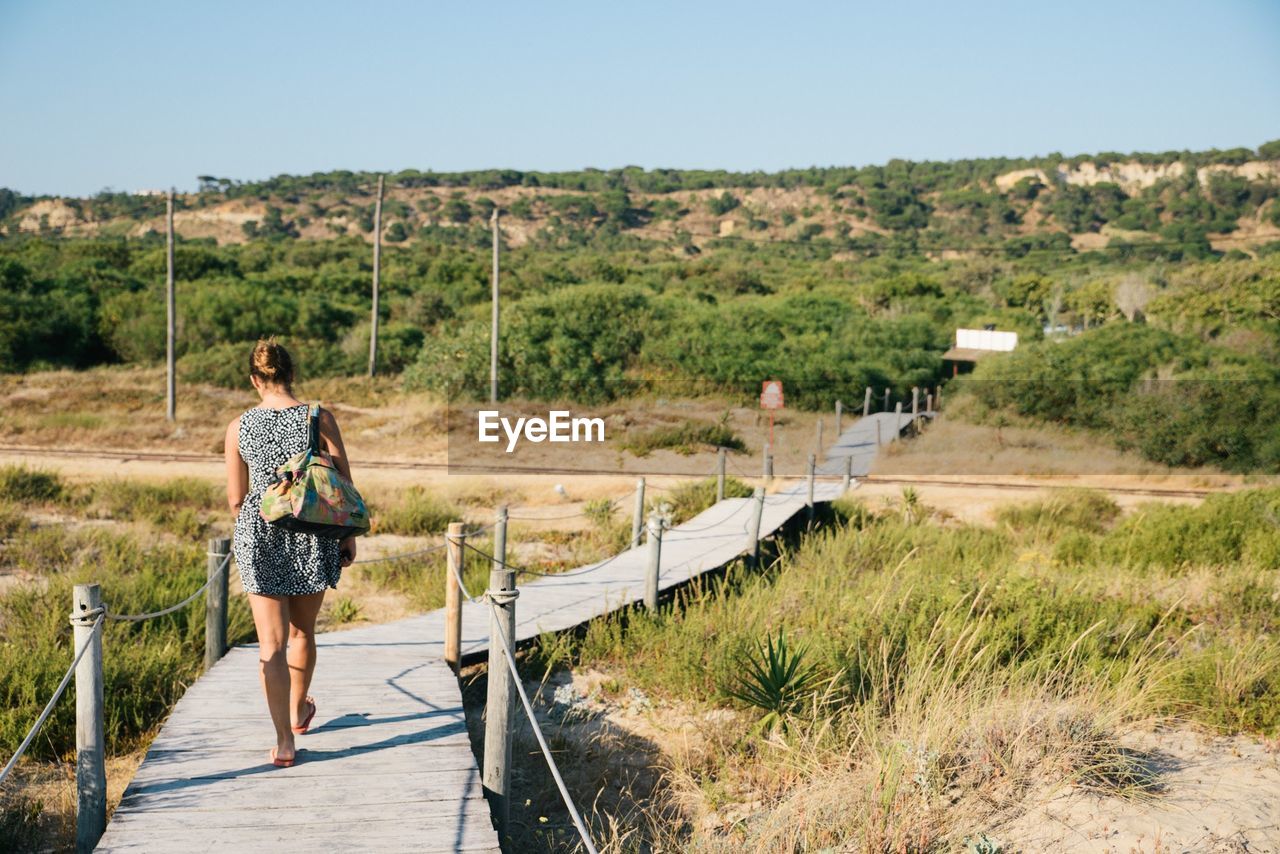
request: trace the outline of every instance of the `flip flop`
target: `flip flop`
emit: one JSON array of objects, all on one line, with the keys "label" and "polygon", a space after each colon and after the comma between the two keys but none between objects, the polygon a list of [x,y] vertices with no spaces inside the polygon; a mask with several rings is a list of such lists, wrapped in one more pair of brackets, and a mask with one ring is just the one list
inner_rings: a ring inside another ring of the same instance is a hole
[{"label": "flip flop", "polygon": [[296,760],[296,754],[294,759],[285,760],[276,758],[276,748],[273,747],[269,753],[272,763],[275,767],[290,767],[294,765]]},{"label": "flip flop", "polygon": [[306,697],[307,701],[311,707],[308,716],[298,725],[290,726],[294,734],[304,734],[309,730],[309,726],[317,711],[317,707],[312,697]]}]

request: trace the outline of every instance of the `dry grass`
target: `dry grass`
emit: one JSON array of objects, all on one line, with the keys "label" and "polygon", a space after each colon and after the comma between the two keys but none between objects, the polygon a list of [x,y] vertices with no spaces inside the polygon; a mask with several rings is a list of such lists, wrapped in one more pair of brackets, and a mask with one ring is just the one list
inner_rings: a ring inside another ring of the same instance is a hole
[{"label": "dry grass", "polygon": [[925,425],[920,435],[911,441],[888,444],[877,458],[872,471],[874,475],[927,477],[988,475],[1059,480],[1083,478],[1094,485],[1166,484],[1172,488],[1231,486],[1245,482],[1243,477],[1208,469],[1171,469],[1118,450],[1104,438],[1087,431],[1047,425],[1007,414],[1001,424],[977,423],[970,399],[959,397],[949,402],[945,416]]}]

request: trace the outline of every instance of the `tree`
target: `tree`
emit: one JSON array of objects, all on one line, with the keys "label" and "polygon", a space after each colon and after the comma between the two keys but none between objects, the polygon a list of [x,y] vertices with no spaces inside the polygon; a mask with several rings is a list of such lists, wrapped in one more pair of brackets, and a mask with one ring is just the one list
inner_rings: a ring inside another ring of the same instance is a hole
[{"label": "tree", "polygon": [[737,197],[726,190],[718,197],[711,197],[707,202],[707,208],[714,216],[722,216],[739,207],[741,203]]}]

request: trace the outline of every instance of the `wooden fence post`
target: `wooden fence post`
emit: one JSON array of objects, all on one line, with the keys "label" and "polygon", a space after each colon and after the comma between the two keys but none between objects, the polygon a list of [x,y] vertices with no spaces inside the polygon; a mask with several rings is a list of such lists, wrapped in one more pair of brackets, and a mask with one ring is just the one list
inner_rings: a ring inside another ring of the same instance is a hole
[{"label": "wooden fence post", "polygon": [[758,567],[760,554],[759,539],[764,504],[765,492],[763,487],[756,487],[753,493],[753,507],[750,519],[746,549],[750,565],[754,568]]},{"label": "wooden fence post", "polygon": [[807,462],[807,497],[806,502],[808,517],[811,522],[814,518],[816,509],[815,502],[816,454],[809,454]]},{"label": "wooden fence post", "polygon": [[934,397],[932,393],[926,395],[926,412],[934,412],[933,404],[934,406]]},{"label": "wooden fence post", "polygon": [[863,406],[863,417],[867,417],[870,413],[871,402],[872,400],[872,387],[866,387]]},{"label": "wooden fence post", "polygon": [[876,425],[876,442],[877,448],[883,444],[882,437],[882,423],[881,419],[877,419],[875,423]]},{"label": "wooden fence post", "polygon": [[891,441],[897,441],[900,437],[902,425],[901,423],[902,411],[902,402],[898,401],[895,406],[895,431]]},{"label": "wooden fence post", "polygon": [[836,441],[838,442],[842,432],[843,405],[841,401],[837,400],[835,404],[835,431]]},{"label": "wooden fence post", "polygon": [[942,400],[943,394],[941,385],[936,387],[936,405],[939,410],[942,408]]},{"label": "wooden fence post", "polygon": [[918,387],[912,387],[912,419],[913,423],[918,418],[919,412],[919,399],[920,391]]},{"label": "wooden fence post", "polygon": [[725,448],[721,447],[718,449],[717,462],[717,475],[716,502],[724,500],[725,496],[726,460],[727,452]]},{"label": "wooden fence post", "polygon": [[74,585],[72,614],[73,636],[73,654],[88,642],[88,646],[75,671],[76,701],[76,777],[77,793],[76,852],[91,852],[106,829],[106,778],[105,771],[104,694],[102,663],[102,629],[94,633],[93,626],[102,603],[99,584]]},{"label": "wooden fence post", "polygon": [[446,533],[446,550],[447,562],[445,598],[446,623],[444,645],[444,658],[456,674],[460,668],[461,624],[461,592],[459,580],[463,573],[465,536],[463,522],[450,522]]},{"label": "wooden fence post", "polygon": [[773,466],[772,443],[766,443],[764,448],[763,471],[763,478],[766,484],[771,483],[773,476]]},{"label": "wooden fence post", "polygon": [[847,492],[851,486],[853,462],[852,454],[851,454],[845,458],[845,462],[843,478],[843,491]]},{"label": "wooden fence post", "polygon": [[648,517],[648,559],[644,600],[647,608],[651,611],[656,610],[657,604],[659,583],[663,519],[656,512]]},{"label": "wooden fence post", "polygon": [[485,712],[483,787],[488,796],[500,835],[504,837],[508,834],[510,807],[510,782],[514,685],[499,635],[506,639],[508,648],[515,649],[515,600],[517,596],[515,572],[506,566],[506,540],[508,511],[505,505],[498,509],[494,537],[494,558],[490,574],[489,594],[496,607],[491,610],[487,692]]},{"label": "wooden fence post", "polygon": [[815,452],[820,453],[822,452],[824,441],[824,419],[820,416],[817,421],[816,428],[816,439]]},{"label": "wooden fence post", "polygon": [[640,545],[644,521],[645,491],[645,477],[640,477],[637,481],[634,509],[631,544],[631,548],[636,548]]},{"label": "wooden fence post", "polygon": [[223,537],[208,540],[207,567],[208,585],[205,600],[206,607],[205,622],[206,643],[205,648],[205,669],[210,668],[222,658],[227,648],[228,591],[231,539]]}]

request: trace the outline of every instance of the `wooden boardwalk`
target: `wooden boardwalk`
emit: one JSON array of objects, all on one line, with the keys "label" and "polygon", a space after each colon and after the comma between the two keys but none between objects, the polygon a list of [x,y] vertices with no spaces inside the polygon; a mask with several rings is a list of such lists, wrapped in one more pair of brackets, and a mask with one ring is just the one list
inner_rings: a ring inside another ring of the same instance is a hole
[{"label": "wooden boardwalk", "polygon": [[[844,475],[847,458],[853,458],[852,475],[857,478],[867,476],[878,451],[878,446],[889,442],[896,436],[909,427],[912,419],[910,411],[899,415],[893,412],[881,412],[859,418],[848,428],[842,432],[835,443],[828,448],[824,460],[818,463],[817,472],[821,475]],[[919,412],[919,417],[932,419],[937,415],[934,411]]]},{"label": "wooden boardwalk", "polygon": [[[310,733],[299,738],[299,761],[293,768],[274,768],[267,759],[273,736],[259,685],[257,645],[237,646],[195,683],[177,703],[124,794],[97,851],[118,852],[307,851],[497,851],[499,847],[466,728],[458,680],[443,660],[444,615],[442,610],[381,625],[318,634],[319,661],[312,689],[319,711]],[[599,563],[522,583],[516,608],[518,641],[569,628],[643,599],[647,545]],[[725,499],[663,536],[660,588],[666,590],[726,564],[746,550],[752,498]],[[768,538],[805,508],[807,485],[801,483],[767,496],[759,534]],[[463,656],[481,654],[487,647],[490,614],[484,606],[463,603]],[[840,483],[818,482],[814,500],[827,503],[840,495]],[[834,449],[862,447],[857,425],[840,437]],[[843,472],[843,463],[829,455],[826,462]]]}]

